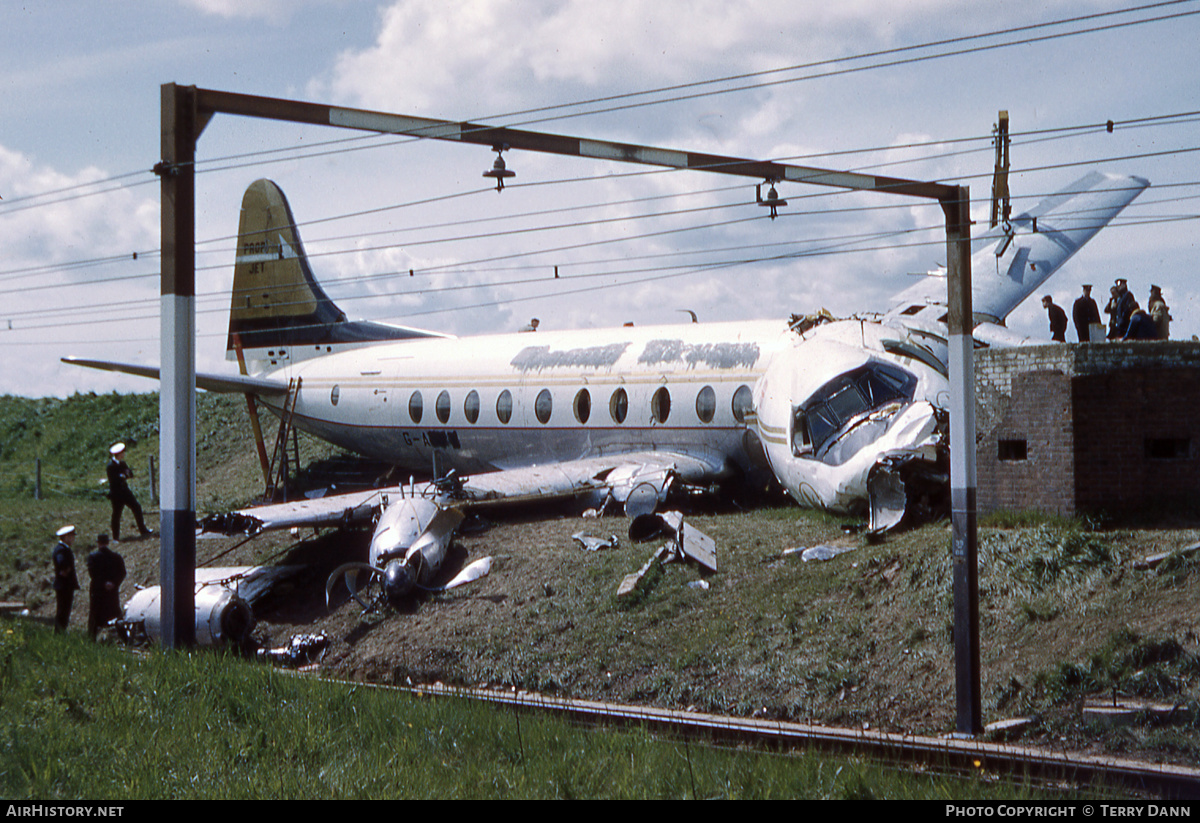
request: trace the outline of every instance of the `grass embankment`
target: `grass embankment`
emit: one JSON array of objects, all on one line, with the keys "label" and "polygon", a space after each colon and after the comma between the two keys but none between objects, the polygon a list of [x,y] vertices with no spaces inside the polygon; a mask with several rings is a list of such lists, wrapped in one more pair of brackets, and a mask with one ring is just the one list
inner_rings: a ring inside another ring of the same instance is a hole
[{"label": "grass embankment", "polygon": [[[577,518],[527,525],[522,552],[513,550],[513,523],[460,539],[471,555],[496,554],[503,560],[478,597],[453,595],[399,621],[380,620],[355,630],[352,640],[335,648],[331,663],[345,672],[392,682],[445,680],[727,713],[937,735],[954,728],[953,572],[946,524],[930,524],[874,543],[843,534],[834,518],[792,508],[695,517],[688,521],[717,539],[720,568],[704,590],[690,587],[699,575],[691,568],[669,567],[651,588],[622,601],[614,596],[617,582],[654,548],[633,546],[594,554],[580,553],[568,536],[581,527]],[[1024,740],[1083,750],[1098,744],[1115,753],[1157,752],[1200,763],[1200,676],[1194,603],[1200,592],[1196,561],[1177,556],[1152,570],[1135,569],[1136,559],[1197,540],[1196,532],[1137,530],[1088,531],[1081,523],[1050,521],[1032,528],[980,530],[980,594],[983,721],[1031,717]],[[1084,701],[1114,699],[1146,698],[1180,708],[1166,723],[1149,719],[1124,727],[1097,727],[1082,712]],[[854,549],[827,562],[803,562],[784,548],[827,543]],[[584,527],[605,535],[615,523]]]},{"label": "grass embankment", "polygon": [[539,717],[503,712],[465,702],[430,699],[302,679],[216,653],[135,655],[28,624],[0,622],[0,795],[10,799],[283,798],[1053,798],[1064,795],[999,785],[986,777],[956,779],[884,769],[861,762],[814,755],[790,756],[724,749],[657,738],[642,730],[598,732]]},{"label": "grass embankment", "polygon": [[[130,485],[147,509],[157,491],[149,488],[149,461],[158,457],[159,394],[155,393],[128,395],[87,393],[66,398],[31,399],[11,396],[0,396],[0,499],[27,501],[34,499],[38,459],[41,463],[42,499],[105,500],[105,470],[110,445],[119,441],[127,445],[126,461],[136,474]],[[243,400],[239,397],[197,393],[197,470],[205,479],[200,508],[208,501],[217,509],[225,501],[240,500],[261,489],[261,478]],[[267,438],[275,434],[270,415],[263,418]]]}]

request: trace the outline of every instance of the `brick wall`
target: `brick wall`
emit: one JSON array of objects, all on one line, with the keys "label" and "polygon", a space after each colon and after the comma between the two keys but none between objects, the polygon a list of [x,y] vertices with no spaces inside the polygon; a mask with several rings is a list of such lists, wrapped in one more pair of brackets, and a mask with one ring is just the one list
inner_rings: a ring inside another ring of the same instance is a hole
[{"label": "brick wall", "polygon": [[1156,503],[1189,504],[1200,499],[1200,343],[1167,341],[1138,343],[1060,344],[976,351],[978,505],[981,513],[999,509],[1033,509],[1063,514],[1100,510],[1117,512]]},{"label": "brick wall", "polygon": [[978,508],[982,514],[996,509],[1020,510],[1034,509],[1066,515],[1074,514],[1074,441],[1071,396],[1071,379],[1059,371],[1036,371],[1014,376],[1011,382],[1011,395],[1002,416],[977,445]]},{"label": "brick wall", "polygon": [[1076,442],[1075,498],[1078,511],[1117,511],[1140,507],[1188,505],[1200,499],[1200,370],[1193,368],[1152,368],[1143,370],[1131,369],[1076,378],[1072,381]]}]

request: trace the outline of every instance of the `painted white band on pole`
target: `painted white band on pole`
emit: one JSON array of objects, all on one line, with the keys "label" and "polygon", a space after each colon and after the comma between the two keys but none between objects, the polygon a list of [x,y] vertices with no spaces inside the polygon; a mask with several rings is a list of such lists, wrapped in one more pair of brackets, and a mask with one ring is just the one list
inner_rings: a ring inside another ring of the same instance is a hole
[{"label": "painted white band on pole", "polygon": [[[194,355],[195,323],[195,299],[191,295],[162,295],[160,305],[162,336],[160,401],[162,424],[160,435],[161,467],[161,486],[160,503],[162,508],[178,511],[194,511],[195,492],[194,449],[187,446],[195,443],[195,378]],[[185,443],[174,435],[184,426],[191,427],[191,438]]]},{"label": "painted white band on pole", "polygon": [[[974,391],[952,391],[950,401],[950,452],[952,487],[963,488],[974,485],[976,462]],[[964,387],[974,387],[973,364],[973,336],[958,334],[949,336],[949,372],[953,388],[955,376],[961,377]]]}]

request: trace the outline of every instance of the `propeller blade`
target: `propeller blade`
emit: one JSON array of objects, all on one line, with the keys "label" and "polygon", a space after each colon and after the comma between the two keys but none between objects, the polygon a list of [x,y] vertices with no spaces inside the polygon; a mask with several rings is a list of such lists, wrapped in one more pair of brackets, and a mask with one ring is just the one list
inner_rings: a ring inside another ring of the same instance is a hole
[{"label": "propeller blade", "polygon": [[427,526],[424,533],[432,535],[439,539],[444,538],[454,531],[463,520],[465,516],[459,508],[446,508],[440,507]]},{"label": "propeller blade", "polygon": [[443,586],[431,589],[429,591],[446,591],[475,581],[489,574],[493,557],[487,556],[470,564],[462,569],[456,576]]},{"label": "propeller blade", "polygon": [[326,606],[330,607],[332,590],[339,580],[344,579],[350,596],[366,608],[357,595],[359,590],[358,579],[360,572],[372,576],[380,574],[379,570],[366,563],[358,562],[350,562],[341,565],[332,572],[327,580],[326,589]]}]

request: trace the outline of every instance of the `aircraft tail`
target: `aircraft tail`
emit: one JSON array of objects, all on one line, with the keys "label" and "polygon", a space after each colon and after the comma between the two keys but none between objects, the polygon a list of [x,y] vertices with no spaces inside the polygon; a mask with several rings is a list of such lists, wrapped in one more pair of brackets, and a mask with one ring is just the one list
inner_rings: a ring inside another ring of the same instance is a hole
[{"label": "aircraft tail", "polygon": [[287,199],[275,182],[261,178],[247,188],[242,202],[227,343],[227,359],[236,359],[239,344],[247,360],[266,360],[276,365],[378,341],[445,336],[433,332],[366,321],[350,321],[321,287],[312,273]]},{"label": "aircraft tail", "polygon": [[[1091,172],[1057,193],[1045,198],[1032,208],[972,240],[972,302],[977,321],[1003,322],[1004,318],[1046,282],[1060,267],[1150,185],[1148,180],[1139,177]],[[946,304],[945,278],[928,278],[915,284],[897,296],[889,316],[913,314],[916,306]]]}]

